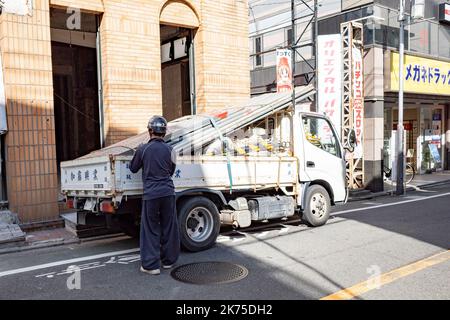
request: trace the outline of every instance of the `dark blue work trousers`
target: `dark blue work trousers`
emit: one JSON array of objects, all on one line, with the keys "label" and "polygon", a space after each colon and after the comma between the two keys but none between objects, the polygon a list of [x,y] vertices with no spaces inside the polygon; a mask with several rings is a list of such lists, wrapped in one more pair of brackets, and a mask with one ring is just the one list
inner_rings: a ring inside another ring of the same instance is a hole
[{"label": "dark blue work trousers", "polygon": [[180,245],[178,224],[175,203],[175,196],[167,196],[149,200],[143,200],[142,205],[141,223],[140,244],[141,265],[148,270],[160,269],[160,262],[164,265],[173,265],[178,259],[180,251]]}]

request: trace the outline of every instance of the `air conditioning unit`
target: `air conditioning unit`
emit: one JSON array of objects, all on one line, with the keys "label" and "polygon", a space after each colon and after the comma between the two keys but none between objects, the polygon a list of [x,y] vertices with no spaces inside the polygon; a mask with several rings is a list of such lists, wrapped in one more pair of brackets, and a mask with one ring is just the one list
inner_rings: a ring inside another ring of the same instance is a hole
[{"label": "air conditioning unit", "polygon": [[168,42],[168,43],[161,45],[161,63],[164,63],[172,60],[171,53],[171,42]]},{"label": "air conditioning unit", "polygon": [[182,38],[174,40],[174,59],[178,59],[184,57],[188,55],[188,51],[187,38],[185,37]]},{"label": "air conditioning unit", "polygon": [[425,18],[425,0],[415,0],[412,6],[411,11],[411,16],[414,20],[423,19]]}]

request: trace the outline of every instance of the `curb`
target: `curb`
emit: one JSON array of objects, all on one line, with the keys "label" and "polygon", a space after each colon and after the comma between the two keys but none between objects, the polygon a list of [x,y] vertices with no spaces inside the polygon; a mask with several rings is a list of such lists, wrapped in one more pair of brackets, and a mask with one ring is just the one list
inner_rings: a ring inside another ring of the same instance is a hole
[{"label": "curb", "polygon": [[[383,196],[392,195],[396,192],[393,190],[391,191],[384,191],[372,193],[367,195],[368,196],[354,197],[350,197],[347,202],[352,202],[371,199],[380,197]],[[450,179],[448,180],[444,180],[442,181],[429,183],[416,186],[409,186],[405,188],[405,191],[414,191],[421,188],[426,188],[443,185],[448,184],[450,184]]]},{"label": "curb", "polygon": [[27,245],[17,246],[1,249],[0,250],[0,255],[4,254],[20,252],[28,251],[32,250],[52,247],[73,244],[80,244],[88,242],[93,242],[93,241],[110,239],[122,237],[129,237],[122,233],[117,234],[105,235],[88,238],[81,239],[77,238],[73,239],[67,239],[59,238],[47,240],[37,241],[33,243]]}]

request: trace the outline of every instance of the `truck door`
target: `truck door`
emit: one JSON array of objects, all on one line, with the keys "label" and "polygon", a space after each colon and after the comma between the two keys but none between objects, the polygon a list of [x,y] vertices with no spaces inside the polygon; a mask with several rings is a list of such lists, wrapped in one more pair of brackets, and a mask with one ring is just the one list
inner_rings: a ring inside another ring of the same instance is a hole
[{"label": "truck door", "polygon": [[303,127],[304,143],[304,164],[305,172],[310,181],[321,180],[326,181],[331,187],[333,192],[334,202],[346,201],[346,167],[344,157],[344,153],[335,130],[328,119],[318,116],[306,114],[302,114],[301,123]]}]

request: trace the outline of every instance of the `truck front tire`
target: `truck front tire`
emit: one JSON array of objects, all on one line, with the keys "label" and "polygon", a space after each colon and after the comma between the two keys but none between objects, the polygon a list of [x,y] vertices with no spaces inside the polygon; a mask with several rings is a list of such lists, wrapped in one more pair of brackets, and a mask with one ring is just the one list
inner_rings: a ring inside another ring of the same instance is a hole
[{"label": "truck front tire", "polygon": [[320,226],[325,224],[329,218],[330,214],[331,204],[330,197],[328,193],[325,188],[319,185],[312,185],[307,189],[306,193],[305,202],[305,206],[303,212],[303,219],[311,226],[315,227]]},{"label": "truck front tire", "polygon": [[220,228],[220,218],[218,208],[212,201],[205,197],[193,197],[182,201],[179,203],[178,214],[178,219],[180,234],[180,239],[182,247],[188,251],[195,252],[208,249],[214,245],[219,234]]}]

